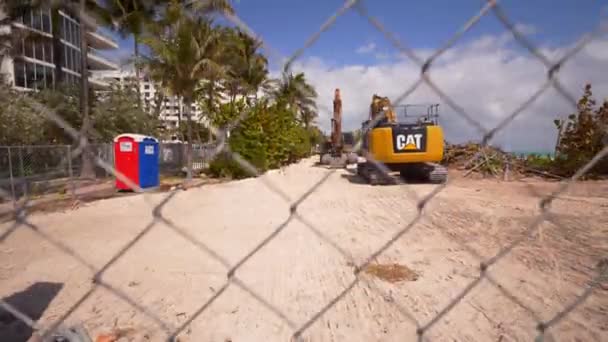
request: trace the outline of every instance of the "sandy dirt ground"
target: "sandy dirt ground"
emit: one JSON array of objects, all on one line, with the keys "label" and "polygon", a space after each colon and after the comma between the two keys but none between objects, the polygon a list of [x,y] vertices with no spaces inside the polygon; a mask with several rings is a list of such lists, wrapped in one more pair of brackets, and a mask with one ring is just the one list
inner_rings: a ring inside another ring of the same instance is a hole
[{"label": "sandy dirt ground", "polygon": [[[450,184],[427,204],[417,224],[406,228],[417,216],[416,202],[436,187],[428,184],[372,187],[361,183],[346,170],[336,170],[322,185],[297,206],[297,215],[290,215],[290,205],[281,196],[296,200],[329,172],[308,160],[280,171],[272,171],[262,178],[200,187],[189,190],[100,200],[66,212],[33,214],[28,220],[40,230],[36,232],[23,226],[12,232],[12,221],[0,224],[0,297],[20,307],[46,326],[67,315],[65,325],[83,324],[91,335],[122,331],[121,341],[163,341],[177,329],[179,341],[288,341],[296,330],[304,341],[399,341],[416,339],[417,328],[427,340],[454,341],[508,341],[531,340],[538,336],[537,322],[550,320],[580,297],[608,260],[608,182],[579,183],[552,203],[550,220],[541,224],[537,233],[527,238],[521,237],[540,212],[539,198],[556,188],[557,183],[535,180],[512,182],[450,178]],[[608,283],[606,279],[545,333],[560,341],[599,341],[608,337]],[[353,265],[360,264],[405,228],[406,232],[373,261],[373,265],[400,265],[413,275],[399,281],[379,277],[377,272],[362,272],[356,281]],[[492,257],[518,238],[524,240],[488,269],[491,278],[478,281],[481,261]],[[0,336],[21,328],[7,313],[0,314]],[[282,196],[267,188],[263,180],[270,181],[284,192]]]}]

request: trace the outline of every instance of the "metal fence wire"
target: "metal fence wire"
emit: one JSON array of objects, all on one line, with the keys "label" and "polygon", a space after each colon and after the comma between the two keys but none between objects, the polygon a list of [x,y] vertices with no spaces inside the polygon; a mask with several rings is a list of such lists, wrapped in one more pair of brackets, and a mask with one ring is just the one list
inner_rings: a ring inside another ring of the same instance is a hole
[{"label": "metal fence wire", "polygon": [[[308,330],[336,305],[361,281],[367,281],[361,275],[362,270],[405,235],[416,228],[418,223],[425,215],[425,207],[450,183],[439,185],[429,194],[417,200],[417,215],[412,221],[405,224],[388,240],[362,261],[355,261],[337,242],[330,239],[321,227],[314,226],[297,211],[308,197],[320,188],[335,170],[328,170],[326,175],[299,198],[292,199],[278,186],[265,177],[257,178],[289,204],[289,218],[286,222],[278,226],[236,263],[230,265],[215,251],[190,235],[163,215],[163,207],[172,200],[175,192],[169,192],[159,204],[150,208],[154,216],[136,236],[99,268],[92,265],[83,256],[83,252],[65,244],[28,219],[27,206],[22,206],[14,224],[0,235],[0,242],[4,242],[16,229],[27,229],[58,248],[90,270],[93,282],[89,290],[59,317],[54,323],[47,326],[40,326],[20,308],[2,300],[0,306],[29,326],[42,338],[50,338],[65,330],[64,322],[87,298],[100,289],[105,289],[148,317],[165,331],[169,340],[174,340],[215,301],[226,293],[227,288],[235,286],[245,291],[293,329],[293,340],[300,340]],[[574,47],[557,60],[552,60],[543,54],[535,45],[519,32],[501,8],[497,1],[490,0],[476,13],[442,46],[426,59],[417,56],[414,51],[385,28],[379,20],[368,13],[362,1],[348,0],[294,53],[288,58],[284,68],[289,69],[294,61],[346,12],[354,11],[367,20],[369,24],[384,35],[396,49],[405,54],[420,67],[420,77],[407,87],[399,97],[390,100],[394,105],[402,102],[422,84],[426,84],[461,118],[479,130],[482,145],[488,144],[498,131],[502,130],[536,99],[549,88],[555,89],[576,109],[576,100],[561,84],[559,78],[560,68],[596,36],[607,31],[607,27],[600,27],[594,32],[584,35]],[[547,73],[545,83],[515,110],[494,127],[488,129],[447,94],[428,76],[434,61],[455,45],[464,34],[475,26],[482,17],[493,15],[512,33],[516,40],[546,67]],[[152,308],[147,307],[131,297],[123,290],[107,282],[104,278],[109,269],[145,236],[158,226],[168,227],[225,266],[226,278],[223,285],[179,326],[175,326],[159,317]],[[350,261],[355,277],[340,293],[303,322],[293,323],[282,310],[272,305],[238,276],[239,269],[277,237],[281,231],[288,228],[288,223],[295,220],[300,221],[317,236]],[[483,282],[492,284],[505,297],[520,307],[528,308],[525,302],[508,288],[499,284],[492,274],[498,262],[507,256],[524,241],[535,234],[544,221],[550,219],[552,201],[608,154],[607,146],[567,181],[562,182],[558,189],[539,201],[540,213],[526,229],[524,233],[499,249],[494,255],[488,258],[479,257],[478,275],[427,322],[422,322],[395,301],[395,309],[405,314],[416,327],[416,335],[412,339],[426,339],[429,332],[468,295]],[[537,336],[541,339],[550,333],[551,328],[584,303],[591,294],[608,276],[607,267],[603,267],[578,296],[548,319],[542,320],[535,314]],[[222,139],[213,153],[227,153],[246,170],[255,175],[260,175],[259,171],[238,154],[231,151],[226,143],[224,129],[214,128],[214,134]],[[79,135],[78,130],[68,125],[53,111],[33,103],[51,120],[68,132],[79,145],[76,155],[82,152],[88,141]],[[112,168],[111,164],[95,155],[97,165],[129,184],[138,191],[146,192]],[[225,17],[241,28],[264,41],[248,27],[238,16],[225,13]],[[235,127],[249,114],[245,113],[226,130]],[[468,250],[472,249],[458,239],[454,241]],[[361,141],[357,141],[355,150],[361,150]],[[5,191],[1,195],[10,200],[10,194]],[[77,334],[71,332],[72,340],[78,340]],[[267,51],[273,51],[265,42]]]},{"label": "metal fence wire", "polygon": [[[49,193],[60,188],[76,188],[80,186],[76,175],[80,174],[82,167],[82,158],[76,158],[71,154],[81,155],[72,145],[27,145],[25,146],[0,146],[0,189],[10,194],[13,200],[17,200],[27,197],[32,197]],[[185,172],[187,164],[186,158],[187,144],[183,143],[159,143],[159,166],[161,175],[172,176]],[[205,168],[209,163],[214,146],[215,145],[193,145],[193,170],[198,171]],[[114,147],[112,143],[100,143],[90,145],[90,153],[105,164],[114,166]],[[104,168],[96,164],[95,171],[95,180],[111,178],[114,175]],[[0,200],[6,201],[7,197]]]}]

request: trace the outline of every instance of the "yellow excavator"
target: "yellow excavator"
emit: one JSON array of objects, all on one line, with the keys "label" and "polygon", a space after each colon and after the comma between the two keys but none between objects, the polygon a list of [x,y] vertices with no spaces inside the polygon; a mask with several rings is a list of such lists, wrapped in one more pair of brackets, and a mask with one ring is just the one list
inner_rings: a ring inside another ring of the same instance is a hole
[{"label": "yellow excavator", "polygon": [[[381,162],[390,172],[399,172],[400,176],[406,180],[436,183],[446,182],[448,173],[446,168],[438,163],[443,159],[444,147],[444,136],[442,128],[438,123],[438,110],[439,104],[393,106],[388,98],[374,94],[371,101],[369,119],[362,123],[363,139],[362,151],[366,161],[357,163],[357,174],[372,185],[383,184],[393,184],[397,180],[378,166]],[[412,109],[426,107],[426,113],[412,113]],[[403,115],[397,115],[397,109],[403,109]]]}]

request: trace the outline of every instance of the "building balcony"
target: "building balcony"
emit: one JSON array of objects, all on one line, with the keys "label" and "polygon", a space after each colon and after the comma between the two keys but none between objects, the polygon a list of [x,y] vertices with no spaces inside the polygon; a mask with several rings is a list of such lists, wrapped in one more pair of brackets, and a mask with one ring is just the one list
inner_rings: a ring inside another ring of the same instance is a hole
[{"label": "building balcony", "polygon": [[111,38],[105,35],[98,31],[87,31],[87,41],[90,46],[98,50],[109,49],[118,49],[119,46],[118,43]]},{"label": "building balcony", "polygon": [[88,65],[90,70],[116,70],[120,67],[115,63],[114,63],[102,56],[100,54],[96,49],[89,47],[88,52]]},{"label": "building balcony", "polygon": [[95,90],[105,90],[110,89],[111,86],[110,83],[104,81],[97,78],[91,77],[89,77],[89,83],[91,87]]}]

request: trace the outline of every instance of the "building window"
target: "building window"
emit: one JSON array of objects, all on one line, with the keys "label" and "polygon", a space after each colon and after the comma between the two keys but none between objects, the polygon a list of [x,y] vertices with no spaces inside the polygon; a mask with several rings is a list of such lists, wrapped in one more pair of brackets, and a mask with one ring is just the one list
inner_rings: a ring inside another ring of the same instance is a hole
[{"label": "building window", "polygon": [[43,31],[48,33],[52,33],[51,28],[51,23],[50,16],[48,11],[44,11],[43,13],[42,11],[42,25]]},{"label": "building window", "polygon": [[71,23],[68,19],[64,18],[66,30],[66,35],[65,39],[67,42],[71,42]]},{"label": "building window", "polygon": [[80,72],[80,63],[79,54],[75,49],[71,49],[73,56],[74,64],[74,68],[73,70],[77,72]]},{"label": "building window", "polygon": [[63,58],[63,66],[64,68],[68,68],[69,60],[68,49],[67,45],[63,45]]},{"label": "building window", "polygon": [[44,45],[43,43],[38,41],[39,42],[33,42],[34,47],[35,59],[43,61],[45,60],[44,55]]},{"label": "building window", "polygon": [[21,40],[17,42],[17,44],[16,51],[15,51],[17,55],[24,55],[24,41],[22,38]]},{"label": "building window", "polygon": [[46,62],[53,63],[53,46],[51,42],[45,42],[44,45],[44,57]]},{"label": "building window", "polygon": [[15,60],[14,63],[14,78],[15,86],[20,87],[26,88],[25,68],[25,64],[20,60]]},{"label": "building window", "polygon": [[66,51],[68,55],[68,69],[73,70],[74,70],[74,60],[72,50],[69,46],[66,46]]},{"label": "building window", "polygon": [[27,57],[34,58],[33,43],[31,40],[25,40],[24,45],[24,55]]},{"label": "building window", "polygon": [[69,73],[65,73],[64,76],[64,81],[66,85],[73,85],[75,82],[74,77],[73,75]]},{"label": "building window", "polygon": [[42,19],[41,15],[40,10],[36,10],[32,11],[32,27],[37,30],[41,31],[43,30],[42,23]]},{"label": "building window", "polygon": [[42,89],[47,87],[46,81],[45,78],[45,68],[43,65],[39,64],[35,64],[36,80],[37,81],[36,86],[37,89]]},{"label": "building window", "polygon": [[73,36],[73,25],[72,21],[71,21],[64,16],[62,16],[63,26],[64,31],[62,37],[66,42],[72,43],[74,39],[72,38]]},{"label": "building window", "polygon": [[66,34],[64,38],[65,40],[75,46],[79,46],[80,41],[79,26],[79,25],[68,19],[64,17],[63,20],[64,20],[64,24],[66,28]]},{"label": "building window", "polygon": [[26,88],[35,89],[36,87],[36,81],[35,68],[33,63],[25,62],[25,66]]},{"label": "building window", "polygon": [[63,17],[62,16],[60,26],[59,24],[60,38],[67,40],[67,34],[66,19]]},{"label": "building window", "polygon": [[70,47],[66,45],[64,45],[64,68],[65,68],[72,71],[79,72],[80,72],[80,52],[77,50]]},{"label": "building window", "polygon": [[16,87],[20,87],[32,89],[40,89],[54,87],[54,68],[39,64],[16,59],[14,62],[14,84]]},{"label": "building window", "polygon": [[23,24],[28,27],[32,27],[32,11],[29,10],[25,12],[23,16]]},{"label": "building window", "polygon": [[75,40],[74,45],[78,47],[80,47],[81,40],[80,37],[80,30],[79,25],[74,25],[75,29]]},{"label": "building window", "polygon": [[54,68],[45,66],[44,69],[45,76],[46,82],[46,86],[49,87],[54,87]]}]

